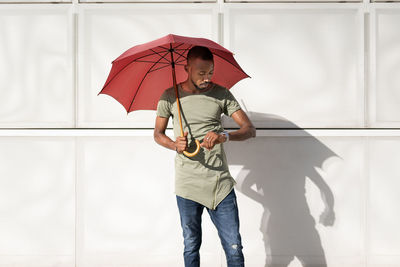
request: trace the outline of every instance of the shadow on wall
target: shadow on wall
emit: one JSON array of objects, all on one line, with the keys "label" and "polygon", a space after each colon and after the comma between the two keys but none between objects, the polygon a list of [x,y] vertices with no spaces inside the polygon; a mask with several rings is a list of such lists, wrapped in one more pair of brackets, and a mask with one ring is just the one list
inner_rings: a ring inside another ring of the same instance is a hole
[{"label": "shadow on wall", "polygon": [[[242,142],[231,142],[225,148],[230,165],[242,165],[243,168],[237,177],[237,190],[263,206],[264,210],[261,220],[260,230],[265,244],[266,260],[265,267],[288,266],[295,257],[305,266],[327,266],[324,252],[319,235],[315,227],[315,221],[310,212],[305,195],[305,185],[307,176],[320,190],[322,200],[325,205],[325,209],[320,216],[320,223],[326,226],[332,226],[335,220],[334,205],[334,196],[328,185],[315,169],[315,166],[322,169],[322,165],[328,158],[339,157],[316,138],[304,131],[300,137],[271,136],[267,137],[257,137],[258,141]],[[272,115],[248,112],[249,116],[253,122],[258,120],[276,125],[285,125],[289,128],[302,129],[283,118]],[[266,138],[261,143],[258,138]]]}]

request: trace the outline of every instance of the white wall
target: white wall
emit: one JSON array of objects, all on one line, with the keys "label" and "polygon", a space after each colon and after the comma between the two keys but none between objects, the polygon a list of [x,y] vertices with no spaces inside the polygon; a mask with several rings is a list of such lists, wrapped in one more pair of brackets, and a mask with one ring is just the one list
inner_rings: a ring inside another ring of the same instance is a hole
[{"label": "white wall", "polygon": [[[324,256],[329,267],[369,267],[400,266],[400,217],[396,212],[400,171],[398,167],[400,143],[399,89],[400,81],[400,4],[359,2],[349,3],[242,3],[205,1],[201,3],[134,3],[92,3],[97,1],[26,1],[0,1],[0,201],[0,266],[108,266],[183,266],[183,241],[173,188],[173,152],[160,147],[152,139],[155,111],[136,111],[128,114],[118,102],[106,95],[97,95],[104,83],[114,59],[130,47],[171,33],[210,38],[233,51],[238,62],[252,78],[241,81],[231,89],[258,129],[256,139],[225,144],[231,171],[238,183],[237,192],[246,266],[260,267],[270,258],[282,263],[293,255],[292,248],[301,251],[289,266],[301,266],[301,259],[319,264]],[[225,259],[216,231],[205,212],[203,224],[202,266],[226,266]],[[332,226],[325,226],[318,221],[325,206],[321,193],[334,196],[335,221]],[[233,121],[224,117],[224,127],[235,128]],[[263,240],[267,235],[271,243]]]}]

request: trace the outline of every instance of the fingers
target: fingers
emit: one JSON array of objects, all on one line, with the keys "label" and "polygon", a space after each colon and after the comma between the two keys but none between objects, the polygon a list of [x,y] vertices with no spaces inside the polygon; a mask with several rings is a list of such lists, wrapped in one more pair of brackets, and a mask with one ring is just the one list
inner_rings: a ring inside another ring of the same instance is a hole
[{"label": "fingers", "polygon": [[175,143],[176,151],[179,153],[181,153],[187,149],[187,136],[188,132],[185,132],[183,137],[181,136],[177,137]]},{"label": "fingers", "polygon": [[203,143],[202,141],[201,146],[209,150],[210,150],[214,147],[217,142],[219,135],[213,132],[208,132],[210,133],[207,133],[203,140]]},{"label": "fingers", "polygon": [[175,143],[176,149],[176,151],[179,153],[183,153],[183,150],[184,152],[187,148],[187,144],[186,141],[178,141]]},{"label": "fingers", "polygon": [[[208,132],[205,136],[200,146],[205,148],[209,150],[213,149],[213,147],[217,144],[222,142],[220,139],[220,135],[214,132]],[[178,153],[182,153],[187,149],[188,141],[187,143],[187,138],[188,132],[184,132],[184,136],[181,136],[177,137],[175,142],[176,150]]]}]

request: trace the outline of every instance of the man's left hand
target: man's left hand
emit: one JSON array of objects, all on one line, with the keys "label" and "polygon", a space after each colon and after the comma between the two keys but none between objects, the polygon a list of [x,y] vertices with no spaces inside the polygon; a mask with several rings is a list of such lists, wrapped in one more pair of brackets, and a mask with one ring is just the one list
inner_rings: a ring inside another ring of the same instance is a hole
[{"label": "man's left hand", "polygon": [[205,136],[202,143],[201,142],[201,147],[203,147],[209,150],[210,150],[217,144],[222,143],[226,141],[226,139],[225,135],[221,135],[214,132],[208,132]]}]

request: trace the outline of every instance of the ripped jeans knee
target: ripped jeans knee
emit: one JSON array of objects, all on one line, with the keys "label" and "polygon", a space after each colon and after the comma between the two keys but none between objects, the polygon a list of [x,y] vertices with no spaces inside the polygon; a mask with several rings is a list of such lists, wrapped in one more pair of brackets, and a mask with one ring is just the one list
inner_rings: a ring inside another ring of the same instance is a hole
[{"label": "ripped jeans knee", "polygon": [[243,267],[244,265],[244,257],[242,251],[243,246],[239,243],[234,243],[236,244],[232,244],[224,249],[226,255],[228,267]]}]

